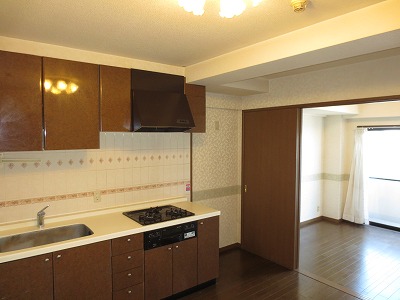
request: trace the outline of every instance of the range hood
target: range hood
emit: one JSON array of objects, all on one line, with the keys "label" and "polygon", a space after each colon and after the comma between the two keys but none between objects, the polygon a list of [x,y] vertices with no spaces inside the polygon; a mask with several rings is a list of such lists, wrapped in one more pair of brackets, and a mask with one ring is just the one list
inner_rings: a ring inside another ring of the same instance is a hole
[{"label": "range hood", "polygon": [[162,91],[136,90],[132,90],[132,99],[133,103],[132,107],[133,111],[133,130],[137,132],[183,132],[189,130],[195,126],[193,118],[187,98],[184,93]]}]

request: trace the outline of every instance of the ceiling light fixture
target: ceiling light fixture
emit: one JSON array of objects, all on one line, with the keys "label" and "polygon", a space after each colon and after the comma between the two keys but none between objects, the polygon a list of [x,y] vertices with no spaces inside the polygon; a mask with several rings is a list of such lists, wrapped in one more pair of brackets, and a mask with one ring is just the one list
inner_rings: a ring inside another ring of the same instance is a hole
[{"label": "ceiling light fixture", "polygon": [[[226,18],[233,18],[234,16],[238,16],[243,13],[247,6],[245,0],[220,0],[220,16]],[[178,0],[179,5],[184,8],[185,11],[193,13],[195,15],[204,15],[204,8],[206,0]],[[253,7],[258,6],[263,0],[252,0]]]},{"label": "ceiling light fixture", "polygon": [[291,0],[291,4],[293,8],[294,12],[303,12],[305,10],[308,3],[308,1],[306,0]]}]

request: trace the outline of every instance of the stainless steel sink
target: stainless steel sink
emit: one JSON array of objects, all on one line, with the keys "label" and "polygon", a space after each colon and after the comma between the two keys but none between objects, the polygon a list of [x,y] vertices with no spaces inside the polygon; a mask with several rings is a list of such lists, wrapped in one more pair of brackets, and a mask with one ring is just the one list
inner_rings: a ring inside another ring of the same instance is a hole
[{"label": "stainless steel sink", "polygon": [[72,225],[48,229],[39,230],[10,236],[0,237],[0,253],[23,249],[43,245],[54,243],[77,238],[92,235],[93,232],[90,228],[83,224],[76,224]]}]

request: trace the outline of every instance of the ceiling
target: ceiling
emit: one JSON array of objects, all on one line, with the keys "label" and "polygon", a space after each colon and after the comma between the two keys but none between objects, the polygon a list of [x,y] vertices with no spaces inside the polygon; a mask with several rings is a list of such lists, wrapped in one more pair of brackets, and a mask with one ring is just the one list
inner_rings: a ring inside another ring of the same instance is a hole
[{"label": "ceiling", "polygon": [[0,36],[32,41],[80,49],[176,66],[185,67],[198,64],[234,51],[322,22],[384,1],[385,0],[311,0],[305,12],[301,13],[294,13],[290,5],[290,0],[264,0],[256,9],[250,6],[242,15],[229,19],[219,17],[219,0],[207,0],[204,16],[195,16],[179,7],[178,0],[147,0],[143,1],[131,0],[108,1],[104,0],[32,0],[26,1],[2,0],[0,14]]}]

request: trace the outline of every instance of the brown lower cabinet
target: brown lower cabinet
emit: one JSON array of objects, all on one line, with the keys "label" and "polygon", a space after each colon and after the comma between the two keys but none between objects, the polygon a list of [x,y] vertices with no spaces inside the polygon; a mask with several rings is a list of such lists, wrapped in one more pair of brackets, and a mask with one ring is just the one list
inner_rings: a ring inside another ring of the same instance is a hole
[{"label": "brown lower cabinet", "polygon": [[111,299],[112,295],[111,282],[111,252],[110,241],[105,241],[88,245],[73,248],[5,263],[0,264],[0,299],[54,299],[59,300],[68,299]]},{"label": "brown lower cabinet", "polygon": [[53,253],[54,269],[54,298],[58,300],[65,299],[84,299],[109,300],[112,296],[111,271],[111,241],[101,242],[59,251]]},{"label": "brown lower cabinet", "polygon": [[122,300],[129,299],[140,300],[144,299],[144,261],[143,238],[143,233],[132,235],[117,238],[112,240],[112,272],[113,300]]},{"label": "brown lower cabinet", "polygon": [[219,217],[213,217],[204,219],[198,221],[198,285],[214,279],[218,277],[219,273]]},{"label": "brown lower cabinet", "polygon": [[23,259],[0,264],[0,299],[38,299],[49,300],[53,299],[53,258],[51,253]]},{"label": "brown lower cabinet", "polygon": [[147,300],[164,298],[180,292],[197,285],[197,238],[193,238],[185,241],[157,248],[145,251],[145,299]]},{"label": "brown lower cabinet", "polygon": [[161,299],[181,292],[218,277],[219,261],[219,217],[212,217],[198,221],[198,237],[169,245],[145,251],[143,249],[143,233],[125,236],[123,237],[28,258],[0,264],[0,299],[69,299],[123,300],[128,299],[142,300]]}]

